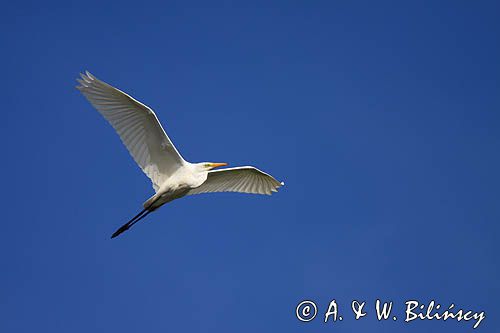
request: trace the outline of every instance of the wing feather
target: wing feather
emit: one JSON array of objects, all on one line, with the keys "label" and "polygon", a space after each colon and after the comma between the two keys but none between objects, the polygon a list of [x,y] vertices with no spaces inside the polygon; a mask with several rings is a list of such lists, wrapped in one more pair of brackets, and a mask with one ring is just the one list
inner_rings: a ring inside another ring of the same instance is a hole
[{"label": "wing feather", "polygon": [[77,88],[113,127],[135,161],[151,180],[155,191],[159,190],[159,186],[185,162],[165,132],[153,110],[125,93],[98,79],[88,72],[81,74],[81,79],[76,79],[80,84]]},{"label": "wing feather", "polygon": [[278,188],[284,185],[284,183],[278,181],[273,177],[254,167],[248,166],[231,168],[210,171],[208,174],[207,180],[200,186],[189,191],[187,195],[215,192],[234,192],[260,194],[264,194],[269,195],[273,192],[277,192]]}]

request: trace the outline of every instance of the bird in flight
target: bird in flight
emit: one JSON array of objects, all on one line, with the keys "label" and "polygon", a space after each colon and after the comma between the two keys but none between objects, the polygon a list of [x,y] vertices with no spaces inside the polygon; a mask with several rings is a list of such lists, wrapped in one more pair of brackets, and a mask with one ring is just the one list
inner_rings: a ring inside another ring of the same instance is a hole
[{"label": "bird in flight", "polygon": [[228,165],[225,163],[217,163],[211,162],[191,163],[184,160],[167,135],[153,110],[127,94],[98,79],[87,71],[78,81],[80,85],[76,87],[113,127],[136,162],[151,181],[155,191],[154,195],[144,202],[142,211],[114,232],[111,238],[118,236],[149,214],[170,201],[189,195],[214,192],[237,192],[269,195],[285,184],[268,174],[252,166],[245,166],[213,170],[215,168]]}]

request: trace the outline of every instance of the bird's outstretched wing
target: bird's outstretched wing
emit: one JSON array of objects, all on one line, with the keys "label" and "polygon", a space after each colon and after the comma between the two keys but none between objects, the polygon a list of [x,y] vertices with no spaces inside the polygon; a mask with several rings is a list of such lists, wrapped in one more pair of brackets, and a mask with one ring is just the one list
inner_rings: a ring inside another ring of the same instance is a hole
[{"label": "bird's outstretched wing", "polygon": [[238,167],[209,171],[207,180],[199,187],[189,190],[188,195],[213,192],[235,192],[259,194],[265,194],[269,195],[273,192],[277,192],[278,188],[284,185],[284,183],[278,181],[273,177],[261,171],[254,167],[248,166],[241,167]]},{"label": "bird's outstretched wing", "polygon": [[82,79],[76,79],[80,84],[77,88],[113,127],[136,162],[151,180],[156,192],[163,181],[167,178],[186,162],[183,159],[165,132],[152,109],[119,90],[98,79],[88,72],[81,74]]}]

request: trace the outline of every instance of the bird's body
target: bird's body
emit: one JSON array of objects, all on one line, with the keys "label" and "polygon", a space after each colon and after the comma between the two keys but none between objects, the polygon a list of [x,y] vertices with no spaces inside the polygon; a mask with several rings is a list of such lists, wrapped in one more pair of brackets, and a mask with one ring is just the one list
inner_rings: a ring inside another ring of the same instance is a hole
[{"label": "bird's body", "polygon": [[166,203],[178,198],[185,196],[190,190],[198,187],[204,183],[208,176],[208,172],[200,169],[197,164],[185,162],[183,166],[178,169],[168,178],[164,182],[160,187],[157,193],[154,195],[143,204],[144,208],[150,207],[150,210],[154,210]]},{"label": "bird's body", "polygon": [[283,185],[271,176],[255,168],[250,166],[212,170],[214,168],[227,165],[226,163],[214,163],[210,162],[194,163],[187,162],[179,153],[163,129],[153,110],[121,91],[99,80],[86,71],[86,75],[81,74],[82,80],[78,79],[80,86],[76,86],[98,111],[104,116],[117,132],[134,159],[144,172],[151,180],[156,193],[143,204],[144,208],[140,213],[120,228],[113,234],[112,238],[127,230],[134,224],[166,203],[187,195],[212,192],[236,192],[260,194],[270,194]]}]

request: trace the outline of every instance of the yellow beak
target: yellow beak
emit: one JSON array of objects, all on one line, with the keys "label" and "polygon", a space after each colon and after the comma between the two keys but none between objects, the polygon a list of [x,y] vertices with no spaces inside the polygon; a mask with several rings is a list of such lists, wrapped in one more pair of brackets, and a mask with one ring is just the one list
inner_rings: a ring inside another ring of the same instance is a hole
[{"label": "yellow beak", "polygon": [[218,167],[229,165],[226,163],[211,163],[210,166],[211,169]]}]

